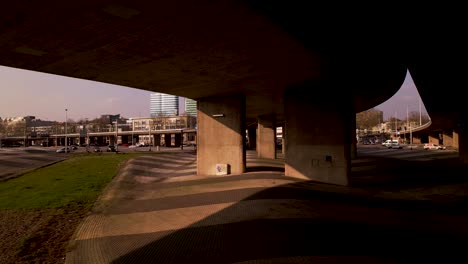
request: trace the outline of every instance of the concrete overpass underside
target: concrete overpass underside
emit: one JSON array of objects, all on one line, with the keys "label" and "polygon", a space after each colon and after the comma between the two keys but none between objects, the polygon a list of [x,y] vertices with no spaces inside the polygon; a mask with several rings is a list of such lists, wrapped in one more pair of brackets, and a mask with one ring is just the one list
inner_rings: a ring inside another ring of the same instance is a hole
[{"label": "concrete overpass underside", "polygon": [[[410,71],[434,124],[446,127],[458,125],[460,138],[460,155],[464,158],[468,144],[462,144],[466,111],[457,92],[464,83],[462,77],[466,67],[464,52],[466,45],[462,32],[466,32],[461,13],[462,8],[438,6],[373,6],[374,10],[353,3],[340,6],[312,5],[308,2],[236,1],[202,1],[84,0],[74,4],[56,0],[35,2],[20,0],[3,4],[0,26],[0,65],[120,85],[192,98],[199,102],[198,174],[215,174],[216,164],[230,164],[231,173],[242,173],[245,169],[245,130],[248,124],[258,124],[257,146],[264,157],[274,157],[275,140],[271,132],[273,124],[284,126],[286,167],[286,175],[343,185],[347,184],[355,137],[353,128],[355,113],[371,108],[385,101],[398,91],[405,77],[406,71]],[[443,93],[447,100],[440,100]]]}]

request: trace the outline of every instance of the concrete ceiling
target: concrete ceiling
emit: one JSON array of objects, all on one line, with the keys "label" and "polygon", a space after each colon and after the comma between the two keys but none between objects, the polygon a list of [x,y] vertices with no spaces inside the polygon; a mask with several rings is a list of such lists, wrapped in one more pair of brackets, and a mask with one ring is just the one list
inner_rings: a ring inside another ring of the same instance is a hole
[{"label": "concrete ceiling", "polygon": [[19,0],[3,3],[0,19],[0,65],[126,86],[198,99],[215,95],[241,93],[247,97],[247,117],[254,120],[258,115],[275,114],[281,120],[283,112],[283,95],[285,90],[305,86],[304,93],[312,98],[325,86],[337,90],[331,94],[353,100],[356,112],[368,109],[385,101],[397,92],[404,80],[407,67],[412,63],[407,59],[408,41],[417,49],[408,24],[413,14],[398,7],[386,7],[369,12],[364,6],[314,6],[306,1],[295,2],[269,1],[202,1],[157,1],[135,0],[109,1],[105,0],[59,1],[32,1]]}]

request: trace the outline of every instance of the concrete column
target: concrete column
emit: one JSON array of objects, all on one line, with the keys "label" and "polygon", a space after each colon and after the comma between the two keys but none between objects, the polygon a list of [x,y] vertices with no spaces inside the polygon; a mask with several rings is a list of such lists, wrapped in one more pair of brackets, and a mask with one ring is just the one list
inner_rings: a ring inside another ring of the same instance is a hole
[{"label": "concrete column", "polygon": [[172,142],[171,138],[171,134],[164,134],[165,146],[166,147],[171,147],[172,145],[171,140]]},{"label": "concrete column", "polygon": [[157,134],[153,135],[153,138],[154,146],[160,146],[161,140],[161,136],[160,134]]},{"label": "concrete column", "polygon": [[255,128],[249,128],[247,133],[248,133],[249,142],[248,147],[250,149],[256,149],[257,137],[257,129]]},{"label": "concrete column", "polygon": [[446,146],[452,146],[453,144],[453,132],[451,131],[444,131],[442,137],[443,135],[443,145]]},{"label": "concrete column", "polygon": [[429,143],[439,144],[439,140],[438,133],[430,133],[428,137]]},{"label": "concrete column", "polygon": [[462,127],[454,129],[453,138],[454,144],[457,147],[453,146],[457,149],[458,149],[459,159],[462,163],[468,163],[468,131],[465,131],[466,127]]},{"label": "concrete column", "polygon": [[246,165],[245,144],[245,97],[240,95],[228,95],[230,96],[211,97],[202,99],[198,101],[198,131],[197,135],[198,139],[197,154],[197,175],[217,175],[216,164],[228,164],[228,172],[235,174],[240,174],[245,172]]},{"label": "concrete column", "polygon": [[259,158],[263,158],[274,159],[276,158],[276,129],[275,120],[273,116],[263,116],[257,118],[258,124],[258,130],[256,151]]},{"label": "concrete column", "polygon": [[180,147],[182,142],[181,143],[182,139],[182,135],[180,134],[175,134],[174,143],[174,147]]},{"label": "concrete column", "polygon": [[[286,130],[285,169],[285,175],[305,179],[340,185],[348,185],[348,179],[351,169],[351,143],[352,125],[354,112],[347,96],[332,96],[331,91],[336,89],[324,87],[307,87],[303,89],[288,91],[285,95],[285,126]],[[311,96],[306,96],[310,90],[314,91]]]},{"label": "concrete column", "polygon": [[456,149],[459,149],[459,135],[458,130],[454,129],[453,132],[453,134],[452,147]]},{"label": "concrete column", "polygon": [[459,160],[463,163],[468,163],[468,112],[465,112],[460,114],[460,118],[458,121],[458,125],[454,130],[453,137],[454,141],[454,145],[456,141],[457,142],[458,148]]},{"label": "concrete column", "polygon": [[285,146],[286,142],[285,137],[286,130],[285,132],[285,127],[283,124],[282,129],[282,139],[281,137],[282,143],[282,152],[284,158],[285,152]]}]

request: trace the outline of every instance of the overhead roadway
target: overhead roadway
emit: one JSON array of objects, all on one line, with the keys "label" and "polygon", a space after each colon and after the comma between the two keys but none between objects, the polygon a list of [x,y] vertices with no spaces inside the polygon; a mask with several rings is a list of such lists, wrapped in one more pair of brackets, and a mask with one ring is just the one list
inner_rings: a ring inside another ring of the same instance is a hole
[{"label": "overhead roadway", "polygon": [[305,83],[332,82],[334,87],[341,87],[340,91],[304,90],[304,96],[308,96],[312,102],[329,93],[338,98],[352,99],[358,112],[382,103],[390,97],[400,88],[407,72],[403,52],[410,41],[406,21],[412,14],[402,13],[399,7],[370,11],[353,6],[314,6],[302,1],[287,3],[277,1],[84,1],[74,4],[64,1],[20,1],[9,1],[3,5],[0,27],[0,65],[114,84],[177,95],[195,99],[223,94],[242,93],[247,97],[247,118],[254,119],[258,116],[274,114],[281,120],[283,109],[282,95],[288,87],[301,86]]},{"label": "overhead roadway", "polygon": [[[71,3],[67,1],[33,1],[20,0],[3,3],[0,19],[0,65],[125,86],[187,97],[199,101],[199,129],[201,138],[197,154],[198,173],[210,174],[216,163],[233,163],[234,173],[245,171],[244,126],[259,121],[259,141],[266,156],[274,156],[274,138],[270,130],[272,120],[277,124],[286,123],[285,175],[303,177],[345,185],[350,169],[353,114],[383,103],[398,91],[409,71],[431,118],[431,128],[456,130],[456,143],[460,138],[460,152],[468,163],[467,120],[466,98],[459,93],[465,88],[467,33],[464,8],[450,3],[420,4],[395,4],[387,2],[368,4],[297,1],[238,0],[210,1],[85,0]],[[215,120],[219,109],[230,114],[223,120]]]}]

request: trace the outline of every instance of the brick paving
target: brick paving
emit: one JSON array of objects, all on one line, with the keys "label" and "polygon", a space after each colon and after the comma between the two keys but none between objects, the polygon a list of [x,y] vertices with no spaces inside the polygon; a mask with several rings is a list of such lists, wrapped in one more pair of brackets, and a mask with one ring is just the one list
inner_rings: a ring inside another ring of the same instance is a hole
[{"label": "brick paving", "polygon": [[[67,254],[66,263],[312,263],[340,263],[356,261],[360,263],[412,263],[416,261],[435,261],[427,252],[444,257],[448,254],[455,257],[467,247],[468,216],[465,196],[460,195],[456,202],[448,200],[430,200],[428,194],[415,196],[415,192],[392,191],[370,188],[337,186],[304,181],[284,176],[283,160],[265,160],[256,158],[255,152],[248,152],[247,172],[241,175],[196,176],[196,156],[194,152],[185,151],[136,158],[130,162],[109,185],[92,210],[76,231]],[[375,168],[367,162],[354,162],[368,168]]]}]

